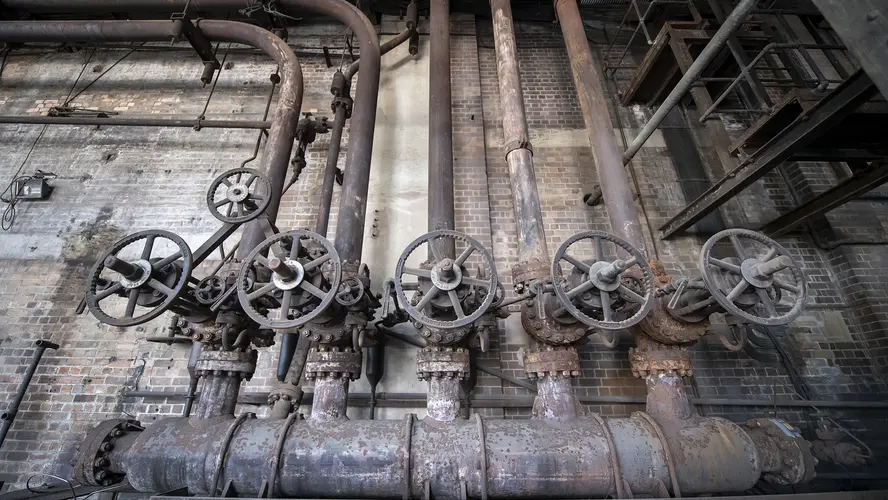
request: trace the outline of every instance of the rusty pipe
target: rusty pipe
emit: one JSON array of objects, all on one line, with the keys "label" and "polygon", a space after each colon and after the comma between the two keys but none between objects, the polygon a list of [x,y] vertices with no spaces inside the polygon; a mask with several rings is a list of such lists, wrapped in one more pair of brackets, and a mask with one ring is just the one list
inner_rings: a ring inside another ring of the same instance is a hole
[{"label": "rusty pipe", "polygon": [[555,0],[554,4],[563,35],[577,92],[592,150],[595,165],[603,194],[612,231],[644,253],[645,249],[640,221],[635,207],[628,177],[624,169],[621,150],[613,129],[600,73],[593,59],[576,0]]},{"label": "rusty pipe", "polygon": [[[455,226],[455,212],[453,182],[453,162],[452,101],[450,46],[450,0],[430,0],[430,29],[429,102],[428,218],[428,231],[453,230]],[[437,248],[437,254],[442,258],[455,258],[455,240],[448,238],[441,238],[429,243]]]},{"label": "rusty pipe", "polygon": [[[279,64],[282,83],[280,97],[273,113],[262,166],[271,180],[272,194],[266,214],[271,222],[275,220],[285,179],[303,95],[302,73],[296,56],[285,42],[260,27],[238,22],[227,21],[199,20],[197,26],[209,40],[226,41],[244,44],[261,49]],[[167,21],[9,21],[0,23],[0,40],[7,42],[140,42],[148,42],[178,40],[184,36],[180,23],[171,23]],[[248,253],[265,237],[259,223],[254,221],[247,225],[239,252]]]},{"label": "rusty pipe", "polygon": [[518,235],[519,264],[524,264],[535,261],[541,264],[540,268],[547,268],[550,256],[547,248],[539,196],[533,163],[532,152],[525,112],[517,55],[517,49],[513,28],[511,7],[509,0],[491,0],[497,67],[503,115],[503,128],[504,150],[509,168]]},{"label": "rusty pipe", "polygon": [[[315,228],[317,233],[323,236],[327,237],[331,207],[343,132],[346,121],[351,115],[352,102],[350,96],[351,83],[353,77],[359,69],[359,60],[350,64],[344,73],[337,72],[334,76],[331,92],[334,96],[334,102],[332,108],[334,112],[334,121],[331,130],[330,144],[328,149]],[[416,34],[416,25],[408,20],[408,27],[402,33],[380,45],[380,52],[383,56]],[[411,6],[415,9],[415,2],[411,2]]]},{"label": "rusty pipe", "polygon": [[[652,494],[678,476],[683,494],[741,491],[754,486],[763,472],[758,446],[743,428],[719,418],[704,418],[675,435],[672,429],[652,427],[646,416],[635,414],[629,418],[584,418],[555,424],[544,420],[486,420],[479,417],[445,423],[432,420],[361,420],[299,421],[279,440],[287,421],[246,419],[231,433],[233,418],[227,417],[199,423],[179,418],[161,419],[139,433],[136,438],[117,441],[108,468],[123,475],[136,490],[146,492],[168,491],[185,487],[193,494],[209,493],[218,466],[218,478],[243,496],[257,496],[265,485],[283,497],[304,497],[417,498],[429,490],[434,498],[577,498],[604,497],[616,491],[617,480],[637,494]],[[661,435],[666,434],[670,442],[694,441],[694,462],[668,462],[667,455],[685,457],[680,453],[667,453]],[[266,485],[270,467],[275,468],[274,484]],[[695,470],[699,460],[709,460],[702,470]],[[216,459],[224,449],[224,461]],[[763,436],[761,446],[767,445],[767,436]]]}]

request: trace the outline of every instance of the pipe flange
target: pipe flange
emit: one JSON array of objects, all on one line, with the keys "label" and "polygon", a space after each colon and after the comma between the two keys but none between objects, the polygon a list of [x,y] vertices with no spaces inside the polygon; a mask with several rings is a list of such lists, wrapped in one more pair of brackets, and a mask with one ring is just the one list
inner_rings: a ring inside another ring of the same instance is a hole
[{"label": "pipe flange", "polygon": [[461,347],[442,347],[435,346],[422,349],[417,354],[416,370],[420,381],[429,378],[454,378],[465,379],[469,376],[470,370],[469,351]]},{"label": "pipe flange", "polygon": [[572,316],[564,315],[569,322],[554,318],[551,314],[542,314],[538,303],[539,297],[527,300],[523,302],[521,314],[522,325],[527,333],[544,344],[556,346],[564,346],[572,344],[583,338],[589,330],[587,326],[575,320]]},{"label": "pipe flange", "polygon": [[207,350],[202,350],[200,356],[195,365],[195,370],[199,373],[205,374],[216,373],[227,373],[231,376],[239,376],[248,381],[255,372],[258,355],[257,351],[250,349],[245,351]]},{"label": "pipe flange", "polygon": [[681,346],[662,345],[651,343],[644,347],[630,349],[629,353],[632,375],[638,378],[644,378],[650,375],[669,374],[676,374],[687,377],[692,375],[693,371],[688,348]]},{"label": "pipe flange", "polygon": [[311,323],[300,328],[300,332],[302,336],[314,342],[318,342],[324,344],[334,344],[352,336],[353,326],[348,324],[332,321],[325,323]]},{"label": "pipe flange", "polygon": [[[670,296],[657,298],[651,311],[638,325],[638,328],[653,339],[666,344],[687,344],[695,342],[704,336],[709,326],[708,320],[704,318],[697,322],[689,323],[674,317],[670,314],[667,306]],[[661,289],[668,286],[673,281],[661,262],[652,259],[649,263],[657,286]]]},{"label": "pipe flange", "polygon": [[420,334],[429,344],[444,345],[452,345],[457,344],[464,340],[472,330],[472,326],[468,326],[452,329],[439,329],[427,327],[421,325]]},{"label": "pipe flange", "polygon": [[101,486],[108,486],[122,481],[125,476],[121,474],[115,474],[110,467],[109,454],[114,450],[114,442],[119,438],[129,432],[140,432],[144,429],[137,420],[125,419],[111,419],[101,422],[88,433],[86,439],[80,444],[73,463],[75,479],[82,484]]},{"label": "pipe flange", "polygon": [[802,437],[798,430],[790,424],[779,419],[767,418],[760,418],[747,421],[744,425],[746,431],[756,445],[760,459],[762,463],[763,479],[771,483],[782,485],[793,485],[807,482],[814,478],[817,461],[812,452],[812,444]]},{"label": "pipe flange", "polygon": [[525,371],[530,379],[544,376],[555,377],[578,377],[582,375],[578,354],[576,349],[572,347],[565,348],[547,348],[543,350],[533,351],[526,351],[523,359]]},{"label": "pipe flange", "polygon": [[285,382],[280,382],[271,389],[268,398],[268,404],[272,405],[277,401],[281,400],[288,401],[300,401],[303,395],[301,388],[291,383]]},{"label": "pipe flange", "polygon": [[350,347],[330,347],[321,345],[310,350],[304,368],[306,378],[310,380],[329,377],[334,378],[346,377],[354,381],[360,377],[362,362],[362,352],[356,352]]},{"label": "pipe flange", "polygon": [[549,264],[538,259],[532,259],[528,261],[518,263],[512,267],[512,272],[513,282],[519,294],[527,284],[528,286],[532,281],[543,280],[549,278]]},{"label": "pipe flange", "polygon": [[708,319],[702,319],[701,321],[688,323],[675,318],[669,313],[667,306],[669,298],[657,298],[651,312],[636,326],[643,332],[659,342],[670,345],[685,344],[692,344],[704,336],[710,326]]}]

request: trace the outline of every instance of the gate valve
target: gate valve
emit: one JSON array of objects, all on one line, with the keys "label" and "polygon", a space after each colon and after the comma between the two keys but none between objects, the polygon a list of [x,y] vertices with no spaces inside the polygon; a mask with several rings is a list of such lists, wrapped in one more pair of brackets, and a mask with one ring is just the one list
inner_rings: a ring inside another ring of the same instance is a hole
[{"label": "gate valve", "polygon": [[[599,231],[587,231],[572,236],[563,242],[556,253],[552,266],[554,291],[562,306],[554,313],[557,318],[566,312],[587,326],[607,330],[619,330],[638,324],[653,308],[656,295],[656,289],[652,270],[643,254],[626,241],[610,233]],[[622,251],[626,256],[610,260],[605,256],[604,242],[610,242],[618,251]],[[593,258],[580,258],[582,247],[583,242],[591,242]],[[569,275],[565,277],[561,262],[566,262],[572,266]],[[624,319],[616,319],[627,314],[634,309],[633,313]]]},{"label": "gate valve", "polygon": [[[263,241],[247,256],[238,274],[237,285],[238,300],[246,313],[261,326],[274,329],[287,329],[304,325],[327,310],[336,297],[341,278],[341,260],[331,242],[316,233],[303,230],[297,230],[276,235]],[[263,281],[263,276],[269,276],[268,281]]]},{"label": "gate valve", "polygon": [[[699,265],[704,285],[717,303],[728,313],[755,325],[774,326],[789,324],[801,313],[807,298],[806,280],[800,266],[780,244],[761,233],[743,229],[729,229],[716,234],[705,243],[701,251]],[[733,256],[721,259],[711,256],[714,245],[728,239],[733,250]],[[784,291],[792,294],[790,310],[782,314],[777,311],[776,304],[784,297]],[[756,307],[762,309],[765,314],[758,314],[752,310]]]},{"label": "gate valve", "polygon": [[[135,233],[118,240],[100,257],[92,269],[86,301],[91,313],[102,322],[113,326],[124,327],[138,325],[154,319],[175,305],[188,306],[179,299],[187,288],[193,267],[192,254],[184,240],[171,232],[160,230],[149,230]],[[107,300],[113,298],[125,300]]]},{"label": "gate valve", "polygon": [[[495,299],[498,280],[492,255],[476,240],[459,232],[448,230],[441,230],[428,233],[411,242],[401,255],[396,266],[394,284],[398,300],[402,302],[408,314],[416,321],[430,327],[443,330],[459,328],[473,323],[490,309]],[[428,245],[434,260],[418,268],[407,267],[407,259],[422,245]],[[457,257],[452,258],[442,255],[439,240],[454,240],[454,249],[457,241],[466,246]],[[465,263],[475,252],[479,255],[484,278],[470,277]],[[417,291],[412,300],[407,298],[406,291]],[[405,281],[406,276],[412,276],[415,281]]]}]

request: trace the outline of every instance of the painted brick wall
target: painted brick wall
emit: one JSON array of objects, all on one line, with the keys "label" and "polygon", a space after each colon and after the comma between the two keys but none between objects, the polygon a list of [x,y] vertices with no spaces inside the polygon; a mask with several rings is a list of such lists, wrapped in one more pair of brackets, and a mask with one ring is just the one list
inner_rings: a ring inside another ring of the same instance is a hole
[{"label": "painted brick wall", "polygon": [[[105,128],[41,127],[0,126],[0,178],[11,178],[31,150],[24,173],[42,169],[60,174],[51,201],[21,206],[14,229],[0,235],[0,397],[9,401],[30,358],[33,339],[46,338],[62,344],[62,350],[46,355],[0,457],[0,474],[19,484],[32,473],[57,471],[67,451],[96,420],[128,413],[146,421],[181,412],[182,402],[117,398],[120,390],[186,390],[185,348],[148,343],[144,337],[163,335],[164,319],[126,330],[103,326],[90,316],[72,314],[83,293],[85,276],[96,255],[117,237],[138,230],[159,226],[182,234],[193,247],[219,226],[204,207],[204,190],[214,176],[251,156],[257,132]],[[809,309],[791,326],[771,333],[790,355],[811,398],[831,400],[883,399],[888,393],[884,377],[888,346],[884,331],[888,321],[888,253],[873,245],[846,245],[824,250],[806,233],[779,239],[804,266],[811,291]],[[509,291],[517,253],[511,187],[502,148],[501,112],[490,22],[456,15],[452,20],[453,104],[456,226],[492,249],[500,279]],[[585,207],[581,197],[598,181],[558,26],[520,22],[516,28],[524,94],[550,255],[569,236],[584,229],[609,229],[605,207]],[[140,114],[197,116],[210,92],[198,82],[199,67],[154,50],[133,52],[74,100],[74,104]],[[64,100],[84,67],[74,93],[126,54],[126,49],[63,53],[41,50],[39,54],[10,56],[0,79],[0,114],[37,114]],[[788,372],[768,338],[756,352],[730,353],[709,337],[692,349],[696,378],[688,383],[691,393],[702,398],[747,398],[798,397]],[[645,232],[648,248],[674,276],[696,274],[698,251],[705,238],[688,235],[660,242],[655,230],[685,205],[673,159],[656,135],[631,164],[637,180],[639,213],[646,213],[655,238]],[[232,49],[207,110],[207,117],[261,118],[274,65],[258,55]],[[627,356],[629,338],[610,351],[594,335],[580,350],[583,375],[575,383],[579,396],[644,396],[644,383],[631,377]],[[327,68],[317,49],[321,44],[342,48],[342,29],[331,25],[314,29],[290,40],[299,50],[306,86],[303,110],[329,116],[329,84],[334,68]],[[278,225],[290,228],[313,228],[329,135],[321,135],[308,153],[308,167],[283,200]],[[763,214],[792,209],[793,203],[780,176],[768,176],[724,208],[727,221],[764,221]],[[502,322],[488,352],[479,356],[479,362],[523,379],[519,353],[524,344],[514,317]],[[875,224],[883,230],[886,216],[874,213],[879,201],[868,201],[829,215],[823,238],[858,238]],[[808,165],[788,168],[794,186],[804,196],[812,196],[835,182],[829,167]],[[873,412],[831,412],[875,446],[881,439]],[[611,124],[632,139],[650,112],[639,108],[615,108],[611,103]],[[275,354],[263,349],[255,378],[244,386],[247,393],[269,390]],[[701,405],[700,412],[741,421],[773,410],[768,408]],[[529,394],[524,388],[481,374],[476,391],[489,394]],[[606,416],[622,416],[643,408],[637,404],[594,404],[589,408]],[[812,419],[808,410],[777,408],[777,415],[810,428]],[[526,418],[530,409],[488,410],[487,415]],[[334,234],[339,190],[335,190],[330,235]],[[339,162],[342,167],[347,147],[347,129]],[[602,41],[593,36],[593,49],[603,51]],[[412,353],[407,353],[400,363],[413,364]],[[263,412],[262,407],[244,406],[241,410]]]}]

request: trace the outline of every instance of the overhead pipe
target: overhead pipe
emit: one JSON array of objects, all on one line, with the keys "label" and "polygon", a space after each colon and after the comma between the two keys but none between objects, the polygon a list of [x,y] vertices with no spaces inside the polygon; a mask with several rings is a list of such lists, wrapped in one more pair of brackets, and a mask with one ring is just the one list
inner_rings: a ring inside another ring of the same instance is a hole
[{"label": "overhead pipe", "polygon": [[[741,25],[756,6],[758,0],[741,0],[731,13],[724,21],[715,34],[669,94],[627,149],[622,156],[624,163],[628,163],[657,129],[673,107],[677,105],[698,79],[701,74],[731,38],[734,31]],[[561,3],[566,3],[571,0],[561,0]]]},{"label": "overhead pipe", "polygon": [[[328,149],[315,228],[315,232],[326,237],[328,231],[333,192],[338,169],[337,165],[339,157],[343,132],[346,121],[350,116],[352,103],[350,95],[352,79],[359,69],[360,59],[350,63],[345,72],[336,72],[331,87],[331,92],[334,96],[334,119],[331,131],[330,145]],[[417,32],[417,10],[415,0],[408,7],[407,28],[395,37],[380,45],[380,53],[384,55],[400,45],[405,41],[413,39]],[[415,50],[410,53],[415,54]]]},{"label": "overhead pipe", "polygon": [[[274,112],[266,143],[266,153],[263,158],[263,166],[271,181],[272,195],[266,213],[271,223],[275,220],[288,167],[303,95],[302,72],[295,55],[284,41],[260,27],[238,22],[226,21],[199,20],[197,26],[207,39],[244,44],[261,49],[278,64],[281,81],[281,92]],[[92,43],[111,42],[150,42],[176,40],[183,36],[183,22],[155,21],[12,21],[0,23],[0,40],[7,42],[88,42]],[[196,415],[201,418],[230,414],[234,410],[241,382],[239,378],[227,377],[217,380],[209,376],[204,384],[204,393],[209,395],[198,401]],[[239,249],[248,251],[264,239],[264,233],[257,222],[251,222],[247,227]]]},{"label": "overhead pipe", "polygon": [[[335,243],[337,251],[344,262],[358,264],[361,258],[366,209],[380,73],[380,45],[373,25],[355,6],[344,0],[279,0],[276,5],[283,10],[303,9],[333,17],[347,25],[357,37],[360,43],[362,76],[356,88],[355,99]],[[100,13],[146,11],[157,13],[183,12],[187,9],[194,11],[236,11],[243,8],[243,0],[114,0],[99,2],[92,0],[14,0],[4,4],[8,9],[29,12]],[[285,128],[276,135],[273,127],[266,145],[271,154],[266,155],[263,163],[268,166],[266,173],[272,182],[272,197],[267,213],[271,222],[275,220],[286,175],[298,116],[298,108],[296,114],[288,119]],[[262,227],[255,221],[246,226],[239,251],[242,258],[264,239]],[[265,33],[267,38],[273,38],[286,45],[271,33],[254,26],[249,27]],[[286,140],[287,147],[277,147],[280,140]],[[201,28],[208,21],[200,21]]]},{"label": "overhead pipe", "polygon": [[191,128],[198,130],[205,128],[245,129],[259,129],[266,130],[272,127],[272,122],[259,120],[232,120],[194,119],[134,118],[110,117],[105,118],[97,117],[28,116],[0,116],[0,124],[56,125],[85,126],[113,126],[146,127]]},{"label": "overhead pipe", "polygon": [[[279,206],[281,193],[285,179],[303,95],[302,72],[295,55],[285,42],[271,33],[257,26],[231,21],[200,20],[195,24],[209,40],[239,43],[261,49],[279,64],[282,82],[280,98],[273,113],[262,164],[271,182],[272,194],[266,213],[270,221],[274,222]],[[165,21],[0,21],[0,40],[7,42],[48,42],[63,43],[86,42],[151,42],[183,39],[183,23]],[[262,227],[255,221],[248,224],[244,234],[244,243],[240,245],[239,252],[250,252],[264,237]]]}]

